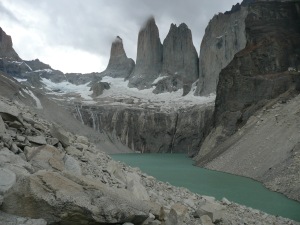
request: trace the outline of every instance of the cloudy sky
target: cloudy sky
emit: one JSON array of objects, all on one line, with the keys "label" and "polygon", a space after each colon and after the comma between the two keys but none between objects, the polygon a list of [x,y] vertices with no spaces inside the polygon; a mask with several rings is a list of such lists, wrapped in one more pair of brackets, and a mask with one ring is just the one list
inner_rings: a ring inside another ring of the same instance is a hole
[{"label": "cloudy sky", "polygon": [[187,24],[192,31],[194,44],[199,54],[200,44],[206,27],[209,21],[214,15],[231,9],[232,5],[242,0],[12,0],[0,0],[0,25],[6,33],[12,36],[14,48],[18,53],[20,57],[27,60],[39,58],[42,61],[51,65],[53,69],[58,69],[64,72],[79,72],[83,73],[103,71],[106,67],[109,59],[110,48],[112,40],[118,35],[123,39],[124,47],[128,57],[136,59],[137,38],[139,30],[147,18],[153,15],[155,19],[160,32],[160,38],[162,43],[166,36],[171,23],[179,24],[183,22]]}]

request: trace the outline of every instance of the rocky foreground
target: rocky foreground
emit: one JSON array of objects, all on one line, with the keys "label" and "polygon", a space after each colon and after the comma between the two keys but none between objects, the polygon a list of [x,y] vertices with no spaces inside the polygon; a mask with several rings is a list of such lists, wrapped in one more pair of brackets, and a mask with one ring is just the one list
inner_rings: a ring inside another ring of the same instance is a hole
[{"label": "rocky foreground", "polygon": [[269,215],[265,213],[230,202],[224,198],[220,203],[211,197],[202,196],[192,193],[184,188],[174,187],[169,184],[158,181],[154,178],[143,173],[139,169],[129,167],[121,163],[113,161],[110,157],[96,147],[85,137],[76,135],[64,130],[56,124],[53,124],[38,117],[29,107],[1,98],[0,105],[0,201],[0,224],[25,224],[29,225],[56,224],[132,224],[154,225],[163,224],[169,225],[184,224],[206,224],[299,224],[299,223],[286,219]]}]

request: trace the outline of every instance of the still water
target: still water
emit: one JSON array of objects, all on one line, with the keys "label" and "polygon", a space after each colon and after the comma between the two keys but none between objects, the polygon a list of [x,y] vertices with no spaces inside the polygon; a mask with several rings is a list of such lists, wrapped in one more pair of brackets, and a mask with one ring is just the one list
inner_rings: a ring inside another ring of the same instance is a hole
[{"label": "still water", "polygon": [[220,200],[224,197],[231,201],[254,208],[259,209],[270,214],[277,215],[295,220],[300,222],[300,203],[287,198],[281,194],[274,192],[268,190],[260,183],[248,178],[233,175],[221,172],[204,169],[193,166],[193,161],[184,154],[114,154],[116,155],[111,155],[113,159],[123,162],[133,167],[138,167],[144,172],[162,181],[167,182],[175,186],[187,188],[193,192],[203,195],[214,196],[215,198]]}]

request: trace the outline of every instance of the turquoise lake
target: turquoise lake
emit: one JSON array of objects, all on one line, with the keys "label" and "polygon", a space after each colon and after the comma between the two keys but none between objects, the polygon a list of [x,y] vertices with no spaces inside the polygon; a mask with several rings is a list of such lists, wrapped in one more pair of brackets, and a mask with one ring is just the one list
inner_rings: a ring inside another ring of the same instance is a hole
[{"label": "turquoise lake", "polygon": [[220,201],[224,197],[231,201],[257,209],[261,210],[270,214],[289,218],[300,222],[300,203],[289,199],[283,195],[275,192],[270,191],[261,184],[251,179],[216,171],[209,170],[193,166],[193,161],[184,154],[114,154],[116,155],[111,155],[113,159],[123,162],[132,167],[138,167],[144,172],[156,178],[161,181],[168,182],[175,186],[188,188],[191,191],[203,195],[213,196]]}]

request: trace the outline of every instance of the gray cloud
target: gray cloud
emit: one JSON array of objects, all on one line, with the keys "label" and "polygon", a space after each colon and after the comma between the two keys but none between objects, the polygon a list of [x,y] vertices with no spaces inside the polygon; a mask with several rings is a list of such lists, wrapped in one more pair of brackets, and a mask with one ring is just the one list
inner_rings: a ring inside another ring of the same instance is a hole
[{"label": "gray cloud", "polygon": [[6,17],[10,20],[14,22],[20,23],[18,22],[20,22],[14,14],[8,9],[4,6],[2,2],[0,2],[0,12],[2,17]]},{"label": "gray cloud", "polygon": [[[13,0],[17,4],[22,3],[22,7],[29,9],[38,11],[44,15],[47,21],[47,26],[37,27],[46,38],[49,45],[53,45],[69,46],[103,56],[108,60],[111,42],[117,34],[122,37],[127,55],[135,60],[136,56],[136,49],[138,33],[140,28],[149,16],[153,15],[159,28],[162,43],[172,23],[179,24],[183,22],[187,24],[192,31],[194,44],[199,53],[200,43],[204,34],[205,28],[213,15],[231,9],[231,6],[241,0],[140,0],[50,0]],[[3,12],[13,20],[14,18],[18,20],[18,16],[7,10],[0,4],[0,11]]]}]

